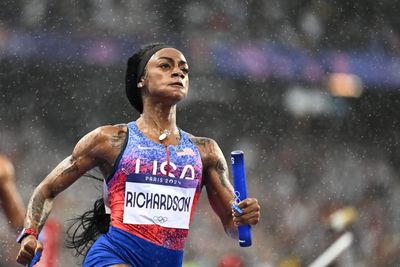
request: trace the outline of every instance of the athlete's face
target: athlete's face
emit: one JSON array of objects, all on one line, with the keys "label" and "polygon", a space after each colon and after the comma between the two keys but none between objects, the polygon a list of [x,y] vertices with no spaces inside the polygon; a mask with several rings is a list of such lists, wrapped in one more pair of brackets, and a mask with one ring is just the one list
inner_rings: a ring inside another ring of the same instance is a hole
[{"label": "athlete's face", "polygon": [[151,58],[147,64],[144,77],[141,80],[144,86],[144,96],[149,96],[160,97],[166,100],[171,100],[174,104],[186,97],[188,90],[189,83],[188,70],[188,65],[185,58],[181,52],[173,48],[164,48],[155,53]]}]

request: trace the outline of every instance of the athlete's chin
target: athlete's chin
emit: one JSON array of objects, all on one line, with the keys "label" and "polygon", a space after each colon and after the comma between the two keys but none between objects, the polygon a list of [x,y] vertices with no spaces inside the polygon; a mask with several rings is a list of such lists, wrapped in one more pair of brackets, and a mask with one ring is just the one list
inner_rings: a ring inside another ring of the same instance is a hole
[{"label": "athlete's chin", "polygon": [[173,96],[174,102],[178,103],[179,102],[185,99],[187,95],[188,94],[178,94],[180,95],[175,95]]},{"label": "athlete's chin", "polygon": [[161,96],[164,100],[165,101],[172,102],[170,103],[175,104],[185,99],[187,95],[188,91],[187,88],[181,87],[183,88],[174,88],[174,90],[171,90],[171,88],[161,91],[163,92],[158,96]]},{"label": "athlete's chin", "polygon": [[178,102],[184,99],[185,97],[186,99],[187,93],[187,89],[184,89],[184,88],[180,90],[175,90],[172,92],[171,93],[171,97],[177,100]]},{"label": "athlete's chin", "polygon": [[187,85],[175,84],[170,84],[168,85],[167,85],[166,89],[169,90],[176,92],[182,92],[187,93],[188,89],[188,86]]}]

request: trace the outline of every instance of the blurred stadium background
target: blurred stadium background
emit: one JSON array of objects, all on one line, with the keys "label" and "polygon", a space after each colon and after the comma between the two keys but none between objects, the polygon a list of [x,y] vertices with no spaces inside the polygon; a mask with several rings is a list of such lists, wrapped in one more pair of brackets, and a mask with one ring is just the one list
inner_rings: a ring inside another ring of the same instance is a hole
[{"label": "blurred stadium background", "polygon": [[[17,184],[26,204],[34,188],[55,165],[70,153],[74,143],[87,132],[99,126],[134,120],[139,116],[129,105],[124,93],[124,74],[127,57],[142,44],[157,41],[167,42],[181,49],[188,58],[191,69],[191,85],[188,98],[178,106],[178,126],[198,136],[207,136],[216,139],[227,157],[233,149],[245,150],[250,195],[258,198],[262,205],[262,221],[253,231],[254,245],[244,250],[226,236],[204,197],[196,213],[186,248],[185,266],[230,266],[285,267],[308,266],[339,234],[333,230],[330,215],[344,207],[356,209],[358,219],[348,227],[355,233],[355,243],[331,266],[400,266],[400,148],[400,30],[400,1],[285,0],[143,1],[103,0],[99,1],[1,0],[0,5],[0,152],[10,157],[16,166]],[[90,208],[101,192],[101,183],[88,178],[83,178],[58,197],[52,215],[62,229],[57,266],[78,266],[82,259],[73,257],[73,251],[66,249],[63,242],[67,220]],[[0,266],[15,266],[15,237],[0,215]]]}]

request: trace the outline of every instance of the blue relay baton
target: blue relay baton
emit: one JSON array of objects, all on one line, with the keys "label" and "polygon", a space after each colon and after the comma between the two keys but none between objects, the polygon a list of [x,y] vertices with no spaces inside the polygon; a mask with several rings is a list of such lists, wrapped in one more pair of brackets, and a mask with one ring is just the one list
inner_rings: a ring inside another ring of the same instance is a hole
[{"label": "blue relay baton", "polygon": [[30,264],[27,266],[32,267],[40,260],[41,254],[41,252],[36,252],[36,253]]},{"label": "blue relay baton", "polygon": [[[239,202],[247,198],[246,179],[245,169],[244,162],[244,155],[243,151],[237,150],[231,152],[232,170],[233,177],[234,183],[234,188],[237,200],[235,201]],[[252,245],[251,236],[251,225],[240,225],[238,227],[239,245],[242,247],[248,247]],[[234,203],[232,206],[233,209],[239,213],[241,213],[240,208]]]}]

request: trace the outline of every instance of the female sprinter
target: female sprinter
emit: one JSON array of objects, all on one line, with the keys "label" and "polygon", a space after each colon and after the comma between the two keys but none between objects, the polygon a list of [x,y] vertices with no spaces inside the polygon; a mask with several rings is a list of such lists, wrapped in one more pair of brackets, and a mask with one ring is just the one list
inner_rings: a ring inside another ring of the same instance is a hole
[{"label": "female sprinter", "polygon": [[208,138],[195,137],[179,129],[176,124],[176,104],[187,96],[189,84],[188,63],[180,51],[164,44],[152,44],[144,47],[128,59],[126,79],[126,91],[129,101],[141,114],[140,118],[127,124],[100,127],[89,133],[78,142],[71,155],[61,162],[39,185],[34,191],[29,203],[24,230],[20,238],[21,246],[17,259],[20,264],[28,264],[36,252],[43,249],[37,237],[51,210],[54,198],[92,168],[99,167],[105,177],[106,201],[111,211],[110,224],[108,231],[97,239],[86,254],[83,266],[166,266],[170,267],[182,266],[184,244],[188,233],[190,221],[203,186],[206,188],[210,204],[218,215],[228,235],[237,238],[237,226],[243,224],[256,225],[260,217],[260,207],[256,199],[248,198],[238,204],[243,211],[242,215],[232,211],[231,204],[235,199],[234,191],[229,181],[226,161],[216,142]]}]

